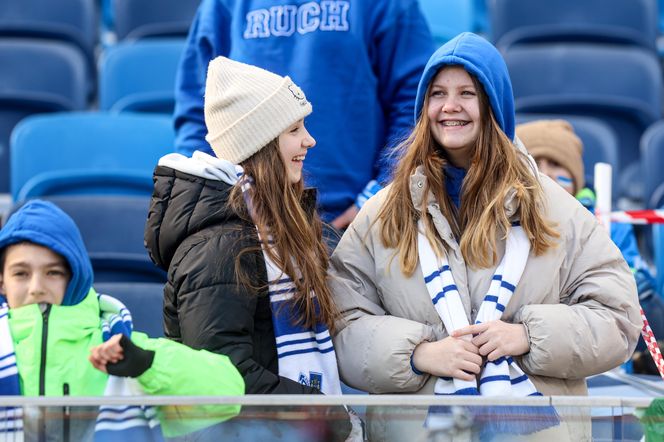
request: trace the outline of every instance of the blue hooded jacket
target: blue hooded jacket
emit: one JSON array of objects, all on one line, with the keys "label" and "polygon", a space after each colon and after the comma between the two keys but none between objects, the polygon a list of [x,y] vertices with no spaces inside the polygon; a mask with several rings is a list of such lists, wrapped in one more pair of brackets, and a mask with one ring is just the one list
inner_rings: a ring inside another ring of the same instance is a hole
[{"label": "blue hooded jacket", "polygon": [[61,305],[76,305],[85,298],[93,284],[93,271],[89,257],[79,230],[74,221],[63,211],[52,203],[39,200],[32,200],[11,216],[4,227],[0,231],[0,250],[17,243],[26,241],[46,247],[62,256],[68,261],[72,275]]},{"label": "blue hooded jacket", "polygon": [[422,110],[426,93],[430,83],[441,68],[451,65],[460,65],[469,73],[479,80],[489,98],[490,104],[496,120],[503,131],[509,139],[513,140],[515,135],[515,119],[514,100],[511,82],[505,61],[495,47],[485,39],[473,33],[465,32],[454,38],[439,48],[429,59],[419,83],[415,105],[415,120],[417,121]]}]

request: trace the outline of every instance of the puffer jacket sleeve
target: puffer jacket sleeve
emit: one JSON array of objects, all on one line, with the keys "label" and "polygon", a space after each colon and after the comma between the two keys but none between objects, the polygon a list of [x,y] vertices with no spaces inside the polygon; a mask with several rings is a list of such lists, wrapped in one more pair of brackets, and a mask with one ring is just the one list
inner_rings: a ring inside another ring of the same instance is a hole
[{"label": "puffer jacket sleeve", "polygon": [[[134,332],[131,340],[141,348],[155,352],[155,357],[150,368],[137,378],[145,393],[152,395],[183,396],[240,396],[244,394],[244,381],[227,356],[216,354],[203,350],[195,350],[176,342],[166,339],[150,339],[144,334]],[[158,413],[164,434],[168,437],[180,436],[232,418],[240,412],[240,405],[200,405],[198,406],[171,406],[159,407]]]},{"label": "puffer jacket sleeve", "polygon": [[[194,241],[188,240],[181,245],[173,260],[169,276],[175,298],[176,314],[179,320],[179,341],[195,349],[204,349],[228,356],[244,378],[247,394],[317,394],[318,390],[279,376],[257,362],[253,357],[259,349],[254,349],[253,332],[256,326],[255,317],[259,294],[249,290],[245,285],[238,283],[235,273],[235,258],[247,244],[239,241],[230,234],[220,234],[211,229],[209,234],[201,235]],[[260,275],[251,282],[260,285],[265,281],[265,267],[260,253],[245,253],[240,264],[252,275]]]},{"label": "puffer jacket sleeve", "polygon": [[334,297],[342,316],[338,323],[334,341],[341,377],[350,386],[372,393],[402,393],[419,391],[428,379],[428,374],[417,375],[412,369],[410,360],[415,347],[422,342],[435,340],[434,332],[430,326],[412,320],[390,315],[383,307],[374,254],[374,247],[382,247],[376,226],[372,226],[372,215],[376,209],[375,197],[366,204],[344,234],[331,259],[330,282]]},{"label": "puffer jacket sleeve", "polygon": [[528,373],[559,378],[580,378],[603,372],[619,365],[630,357],[636,345],[642,324],[634,279],[626,263],[604,229],[587,210],[578,206],[563,229],[560,247],[564,247],[566,255],[560,270],[560,304],[528,305],[521,308],[515,317],[516,321],[526,323],[531,339],[530,352],[520,358],[522,366]]}]

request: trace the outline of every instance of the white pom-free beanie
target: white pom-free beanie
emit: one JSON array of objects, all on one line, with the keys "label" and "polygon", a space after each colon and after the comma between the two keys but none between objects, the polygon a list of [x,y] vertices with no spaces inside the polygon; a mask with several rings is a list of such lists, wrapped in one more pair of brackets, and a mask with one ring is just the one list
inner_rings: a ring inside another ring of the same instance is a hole
[{"label": "white pom-free beanie", "polygon": [[292,125],[312,113],[312,107],[301,90],[288,76],[283,77],[255,66],[242,63],[220,56],[209,62],[206,83],[204,105],[205,122],[208,132],[206,138],[217,157],[238,164],[250,157]]}]

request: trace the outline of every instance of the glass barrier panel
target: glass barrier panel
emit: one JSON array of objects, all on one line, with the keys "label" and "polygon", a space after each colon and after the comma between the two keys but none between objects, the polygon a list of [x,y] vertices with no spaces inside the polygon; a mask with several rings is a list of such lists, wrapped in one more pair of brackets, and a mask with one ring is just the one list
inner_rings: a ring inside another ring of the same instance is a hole
[{"label": "glass barrier panel", "polygon": [[57,397],[38,398],[7,396],[0,397],[0,441],[183,441],[290,441],[295,442],[361,440],[417,442],[422,441],[553,441],[557,442],[582,440],[607,441],[625,441],[656,440],[664,424],[664,401],[651,398],[536,397],[528,398],[496,398],[453,396],[390,395],[380,396],[356,395],[335,396],[255,395],[239,397]]}]

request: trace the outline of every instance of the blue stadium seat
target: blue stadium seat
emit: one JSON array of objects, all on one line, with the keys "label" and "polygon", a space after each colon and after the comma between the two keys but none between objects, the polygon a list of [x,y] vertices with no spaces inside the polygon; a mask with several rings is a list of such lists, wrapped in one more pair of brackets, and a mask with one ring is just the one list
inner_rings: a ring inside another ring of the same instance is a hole
[{"label": "blue stadium seat", "polygon": [[200,0],[113,0],[113,7],[114,29],[118,40],[128,39],[132,40],[150,37],[186,37]]},{"label": "blue stadium seat", "polygon": [[475,16],[474,12],[475,0],[419,0],[421,10],[428,23],[436,44],[440,46],[461,32],[472,31],[475,29]]},{"label": "blue stadium seat", "polygon": [[42,196],[69,194],[129,194],[152,195],[152,173],[160,157],[173,151],[174,134],[169,116],[126,113],[120,114],[71,112],[28,117],[20,122],[12,133],[10,145],[11,157],[10,170],[11,174],[10,187],[12,198],[16,201]]},{"label": "blue stadium seat", "polygon": [[175,77],[179,61],[184,45],[184,39],[155,39],[124,43],[120,43],[106,50],[102,55],[99,76],[99,105],[101,110],[122,111],[152,112],[172,114],[174,106]]},{"label": "blue stadium seat", "polygon": [[489,15],[491,19],[492,40],[501,50],[518,43],[539,42],[597,42],[636,45],[655,51],[658,32],[657,0],[580,0],[489,0]]},{"label": "blue stadium seat", "polygon": [[647,129],[641,140],[641,158],[644,181],[644,198],[647,207],[652,209],[660,207],[664,205],[664,120],[660,120]]},{"label": "blue stadium seat", "polygon": [[3,0],[0,15],[0,37],[36,38],[66,42],[81,51],[87,62],[86,66],[88,70],[90,93],[94,92],[95,60],[94,50],[98,40],[98,13],[96,0],[70,0],[64,1],[42,0]]},{"label": "blue stadium seat", "polygon": [[485,34],[490,34],[490,26],[487,8],[487,0],[474,0],[474,28],[476,33]]},{"label": "blue stadium seat", "polygon": [[[64,195],[41,198],[51,201],[72,217],[78,226],[91,259],[95,275],[95,282],[143,282],[166,283],[166,273],[153,264],[144,246],[144,230],[150,203],[150,196],[92,195]],[[21,205],[16,205],[15,210]]]},{"label": "blue stadium seat", "polygon": [[573,127],[575,132],[579,137],[583,143],[583,158],[586,182],[593,183],[594,165],[598,162],[602,162],[610,164],[613,170],[613,190],[618,185],[617,172],[619,170],[618,161],[618,140],[616,135],[612,128],[603,121],[595,118],[575,115],[537,114],[531,114],[517,113],[517,124],[538,120],[543,120],[562,119],[568,121]]},{"label": "blue stadium seat", "polygon": [[20,120],[31,114],[48,112],[84,109],[87,105],[85,92],[88,83],[85,60],[80,52],[68,44],[56,41],[7,38],[0,38],[0,113],[0,192],[9,192],[9,171],[10,153],[9,142],[11,131]]},{"label": "blue stadium seat", "polygon": [[[656,269],[656,286],[659,294],[664,294],[664,224],[658,224],[652,226],[653,232],[653,238],[654,258]],[[664,210],[664,204],[658,207],[660,210]]]},{"label": "blue stadium seat", "polygon": [[516,111],[523,113],[542,113],[569,114],[595,117],[603,120],[613,128],[619,140],[619,191],[621,195],[635,199],[643,198],[643,191],[639,160],[639,146],[640,138],[645,129],[660,118],[662,106],[662,73],[656,54],[647,50],[626,46],[579,44],[533,44],[511,47],[504,55],[513,84]]},{"label": "blue stadium seat", "polygon": [[153,338],[163,337],[163,284],[155,283],[95,283],[95,288],[98,293],[106,294],[116,298],[125,304],[131,313],[134,326],[134,330],[145,333]]}]

